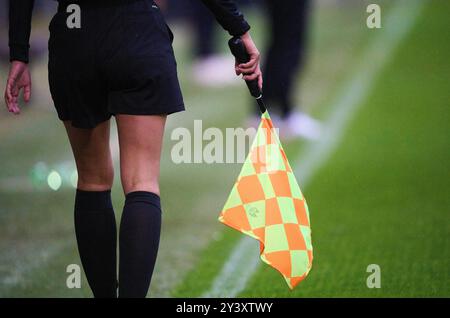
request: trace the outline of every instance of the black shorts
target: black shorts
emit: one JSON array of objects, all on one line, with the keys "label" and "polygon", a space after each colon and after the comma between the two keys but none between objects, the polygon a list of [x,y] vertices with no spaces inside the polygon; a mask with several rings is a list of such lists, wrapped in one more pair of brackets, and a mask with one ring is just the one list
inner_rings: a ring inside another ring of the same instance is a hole
[{"label": "black shorts", "polygon": [[[164,20],[159,8],[150,0],[127,0],[75,1],[61,1],[57,13],[50,22],[49,59],[49,81],[51,94],[60,120],[70,120],[73,126],[81,128],[92,128],[116,114],[143,115],[168,114],[184,110],[183,100],[177,76],[176,63],[172,46],[173,35]],[[67,7],[74,3],[78,4],[81,13],[80,28],[68,28],[67,21],[72,11],[67,13]]]}]

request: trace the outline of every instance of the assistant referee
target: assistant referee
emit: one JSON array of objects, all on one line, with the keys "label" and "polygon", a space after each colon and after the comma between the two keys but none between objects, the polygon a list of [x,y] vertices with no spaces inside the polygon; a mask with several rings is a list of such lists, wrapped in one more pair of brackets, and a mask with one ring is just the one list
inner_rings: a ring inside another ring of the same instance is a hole
[{"label": "assistant referee", "polygon": [[[159,186],[160,158],[166,115],[185,110],[177,76],[176,63],[172,47],[173,36],[157,5],[152,0],[60,0],[57,12],[50,23],[49,58],[48,71],[51,94],[59,118],[64,123],[75,159],[78,173],[78,181],[75,199],[75,229],[80,257],[89,284],[95,297],[117,297],[117,288],[119,297],[145,297],[150,284],[159,245],[161,222],[161,210]],[[5,99],[8,110],[16,115],[20,113],[18,102],[19,94],[23,93],[24,102],[29,102],[31,94],[31,80],[28,63],[33,0],[11,0],[10,5],[10,19],[9,40],[11,65],[5,92]],[[232,0],[202,0],[225,30],[232,35],[241,37],[251,58],[247,64],[236,65],[236,74],[246,74],[243,79],[257,79],[262,86],[262,78],[259,66],[259,53],[248,32],[250,27]],[[126,197],[119,232],[119,278],[116,273],[116,223],[111,200],[111,190],[114,172],[109,144],[110,132],[110,119],[113,114],[117,123],[120,149],[120,170],[122,186]],[[66,24],[70,13],[67,7],[74,4],[80,9],[80,25],[75,27]]]}]

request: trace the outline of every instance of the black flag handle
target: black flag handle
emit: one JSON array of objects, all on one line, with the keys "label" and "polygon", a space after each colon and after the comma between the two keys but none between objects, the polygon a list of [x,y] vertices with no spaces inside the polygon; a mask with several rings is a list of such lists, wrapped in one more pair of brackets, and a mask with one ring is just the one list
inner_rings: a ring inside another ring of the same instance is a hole
[{"label": "black flag handle", "polygon": [[[228,42],[229,47],[232,53],[236,59],[238,63],[246,63],[250,60],[250,56],[247,52],[243,42],[239,37],[232,37]],[[262,97],[262,93],[258,85],[258,79],[253,79],[255,80],[246,81],[249,90],[251,95],[256,98],[259,106],[262,113],[264,113],[266,110]]]}]

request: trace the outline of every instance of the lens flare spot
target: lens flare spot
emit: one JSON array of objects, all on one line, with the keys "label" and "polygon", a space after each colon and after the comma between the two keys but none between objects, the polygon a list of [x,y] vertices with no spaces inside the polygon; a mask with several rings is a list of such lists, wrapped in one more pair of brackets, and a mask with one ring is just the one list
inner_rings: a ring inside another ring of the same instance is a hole
[{"label": "lens flare spot", "polygon": [[50,172],[47,178],[47,182],[49,187],[53,190],[56,191],[61,187],[62,183],[62,179],[59,173],[58,172],[53,170],[53,171]]},{"label": "lens flare spot", "polygon": [[70,176],[70,181],[71,185],[75,188],[77,188],[78,174],[76,170],[73,170],[73,171]]}]

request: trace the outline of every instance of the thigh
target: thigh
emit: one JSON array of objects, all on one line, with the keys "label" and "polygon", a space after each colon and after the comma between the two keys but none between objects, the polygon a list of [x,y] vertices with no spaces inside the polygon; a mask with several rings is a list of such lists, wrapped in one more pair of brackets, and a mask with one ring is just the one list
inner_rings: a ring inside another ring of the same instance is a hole
[{"label": "thigh", "polygon": [[75,159],[78,173],[78,188],[87,191],[102,191],[111,189],[114,175],[109,141],[110,129],[110,121],[108,120],[91,129],[86,129],[73,127],[71,121],[64,121],[64,123],[69,139]]},{"label": "thigh", "polygon": [[150,115],[116,115],[118,129],[120,152],[120,163],[122,184],[125,194],[135,191],[147,191],[159,194],[159,181],[160,161],[166,116],[162,115],[148,116]]}]

